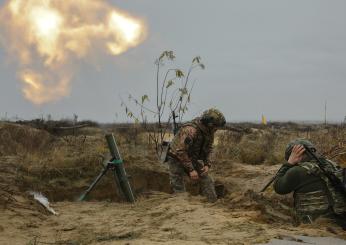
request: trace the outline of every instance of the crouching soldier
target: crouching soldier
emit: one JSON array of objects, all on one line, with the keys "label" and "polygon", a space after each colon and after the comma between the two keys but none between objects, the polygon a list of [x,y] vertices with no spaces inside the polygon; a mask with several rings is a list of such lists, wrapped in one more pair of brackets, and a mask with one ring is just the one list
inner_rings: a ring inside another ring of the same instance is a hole
[{"label": "crouching soldier", "polygon": [[187,173],[191,180],[196,180],[200,181],[202,192],[207,198],[209,202],[215,202],[217,199],[213,180],[208,174],[211,164],[209,158],[212,148],[214,138],[214,134],[218,128],[224,126],[226,122],[223,114],[216,109],[210,109],[202,113],[201,117],[198,117],[182,126],[172,140],[168,154],[168,161],[170,176],[170,183],[175,193],[181,192],[185,192],[184,177]]},{"label": "crouching soldier", "polygon": [[[310,141],[302,139],[298,139],[289,143],[286,149],[285,154],[286,162],[278,172],[278,176],[274,184],[275,191],[279,194],[287,194],[293,191],[294,203],[294,207],[297,220],[300,223],[311,223],[319,217],[328,218],[340,225],[345,231],[346,227],[346,203],[345,192],[340,187],[344,188],[345,182],[345,170],[316,152],[316,149]],[[342,185],[337,186],[331,181],[337,177],[337,182]]]}]

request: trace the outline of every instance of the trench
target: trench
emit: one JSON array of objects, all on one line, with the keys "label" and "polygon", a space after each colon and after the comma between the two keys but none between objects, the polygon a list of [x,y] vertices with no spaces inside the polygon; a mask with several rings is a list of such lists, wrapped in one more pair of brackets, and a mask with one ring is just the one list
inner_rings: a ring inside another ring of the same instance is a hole
[{"label": "trench", "polygon": [[[54,172],[41,172],[29,173],[23,180],[21,185],[23,191],[27,191],[29,189],[41,192],[52,202],[69,201],[77,201],[80,196],[96,178],[99,173],[94,171],[84,171],[72,172],[68,170],[64,171],[60,170],[58,175]],[[142,168],[142,167],[135,166],[126,168],[132,190],[136,198],[146,198],[150,192],[155,192],[174,193],[170,185],[168,172],[161,170],[154,170]],[[123,202],[124,200],[117,186],[112,172],[108,171],[101,179],[85,199],[85,201],[100,201]],[[187,192],[188,192],[192,195],[197,195],[201,194],[201,188],[198,182],[190,182],[187,177],[185,183]],[[220,181],[215,181],[215,188],[219,198],[224,197],[227,193],[226,187]]]}]

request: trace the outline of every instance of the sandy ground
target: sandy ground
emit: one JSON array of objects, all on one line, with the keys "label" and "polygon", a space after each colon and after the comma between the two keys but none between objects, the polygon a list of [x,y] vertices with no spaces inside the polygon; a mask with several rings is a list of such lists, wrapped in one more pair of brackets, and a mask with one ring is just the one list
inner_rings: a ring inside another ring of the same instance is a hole
[{"label": "sandy ground", "polygon": [[255,220],[261,215],[261,211],[230,211],[221,200],[214,204],[204,203],[203,198],[191,196],[187,194],[172,195],[164,193],[151,193],[148,198],[138,200],[134,205],[127,204],[100,202],[85,202],[81,203],[64,202],[56,203],[52,206],[60,214],[55,216],[38,215],[34,212],[24,212],[20,214],[6,211],[1,220],[1,233],[0,244],[164,244],[247,244],[264,243],[274,237],[295,235],[328,236],[332,235],[323,227],[295,227],[284,224],[275,225],[256,222]]},{"label": "sandy ground", "polygon": [[[188,193],[176,195],[150,190],[142,193],[135,204],[102,201],[76,202],[60,202],[52,203],[52,207],[60,214],[51,216],[41,207],[28,197],[15,190],[13,196],[15,200],[12,204],[0,209],[0,244],[145,244],[256,244],[269,242],[273,238],[280,239],[297,235],[338,237],[346,240],[346,234],[339,228],[332,224],[322,220],[313,225],[293,226],[290,214],[290,198],[275,195],[270,188],[264,195],[257,192],[280,166],[257,166],[222,162],[215,166],[213,173],[217,181],[224,184],[228,193],[225,197],[212,204],[206,203],[203,197],[192,195]],[[11,176],[11,171],[7,171],[7,175]]]},{"label": "sandy ground", "polygon": [[313,226],[295,227],[286,224],[272,225],[254,221],[261,215],[261,211],[230,211],[221,200],[214,204],[203,203],[202,198],[189,196],[188,194],[172,195],[164,193],[151,193],[148,198],[140,199],[135,205],[103,202],[90,202],[76,203],[66,202],[56,203],[52,206],[60,215],[43,216],[31,213],[14,214],[7,211],[1,218],[1,233],[0,244],[164,244],[248,244],[263,243],[273,238],[293,235],[332,236],[324,227]]}]

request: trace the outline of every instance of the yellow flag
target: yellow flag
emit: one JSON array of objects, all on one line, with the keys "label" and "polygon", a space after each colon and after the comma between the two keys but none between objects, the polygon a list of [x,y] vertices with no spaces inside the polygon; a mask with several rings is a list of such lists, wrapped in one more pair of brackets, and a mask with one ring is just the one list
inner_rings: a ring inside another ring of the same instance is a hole
[{"label": "yellow flag", "polygon": [[262,123],[263,125],[267,125],[267,121],[266,117],[262,114]]}]

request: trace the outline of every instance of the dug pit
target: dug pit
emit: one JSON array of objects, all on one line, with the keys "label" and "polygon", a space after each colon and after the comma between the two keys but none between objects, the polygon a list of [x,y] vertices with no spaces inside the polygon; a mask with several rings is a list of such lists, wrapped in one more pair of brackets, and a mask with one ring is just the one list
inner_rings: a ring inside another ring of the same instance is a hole
[{"label": "dug pit", "polygon": [[[100,172],[93,172],[86,169],[51,169],[47,170],[43,168],[41,169],[34,169],[29,172],[23,170],[23,176],[21,179],[21,187],[22,191],[33,190],[41,192],[51,201],[55,202],[64,201],[76,201],[80,196],[89,186]],[[138,166],[131,166],[126,169],[130,183],[136,198],[146,197],[149,193],[154,192],[174,193],[169,182],[169,175],[166,169],[162,168],[157,170],[149,169]],[[103,201],[122,202],[123,200],[115,181],[113,174],[110,170],[98,183],[85,199],[87,201]],[[185,182],[187,191],[192,195],[198,195],[202,192],[198,182],[191,182],[187,178]],[[223,197],[228,193],[223,183],[216,181],[215,186],[219,198]]]}]

